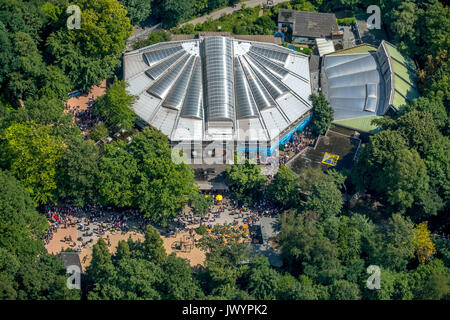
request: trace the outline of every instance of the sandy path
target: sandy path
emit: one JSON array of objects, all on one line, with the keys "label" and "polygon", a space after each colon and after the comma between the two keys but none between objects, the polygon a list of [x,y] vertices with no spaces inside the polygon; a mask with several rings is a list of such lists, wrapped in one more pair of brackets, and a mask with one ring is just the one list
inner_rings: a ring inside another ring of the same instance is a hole
[{"label": "sandy path", "polygon": [[[253,8],[257,6],[267,4],[267,0],[248,0],[237,4],[236,7],[230,7],[230,6],[214,11],[209,14],[204,15],[200,17],[186,22],[180,25],[181,26],[185,25],[186,24],[193,24],[202,23],[209,19],[215,20],[220,18],[221,16],[225,14],[229,14],[239,10],[242,8],[242,4],[245,4],[247,8]],[[273,5],[279,4],[279,3],[287,1],[288,0],[273,0]]]},{"label": "sandy path", "polygon": [[61,252],[63,250],[69,248],[75,249],[75,246],[71,247],[69,243],[60,241],[63,240],[65,236],[66,237],[67,237],[71,236],[73,241],[77,242],[77,236],[78,232],[76,227],[70,227],[66,228],[59,228],[53,235],[53,239],[45,246],[47,250],[50,254],[57,254]]},{"label": "sandy path", "polygon": [[[203,265],[206,257],[205,252],[198,248],[192,245],[192,250],[189,252],[184,252],[177,250],[172,249],[172,245],[176,242],[180,242],[181,241],[186,242],[186,237],[189,237],[189,232],[179,233],[176,237],[162,237],[167,254],[175,252],[177,256],[186,259],[188,259],[191,266]],[[202,237],[194,232],[193,237],[198,240]],[[191,243],[191,240],[188,240],[187,242]]]},{"label": "sandy path", "polygon": [[[136,240],[144,241],[144,235],[140,233],[134,232],[128,232],[124,234],[120,233],[115,233],[107,232],[101,237],[107,242],[108,235],[110,240],[111,245],[109,247],[109,251],[114,254],[118,245],[119,241],[123,240],[127,241],[131,235],[132,241],[138,241]],[[90,263],[92,258],[93,244],[82,249],[79,256],[82,266],[84,272],[86,268]],[[98,237],[94,242],[95,244],[98,240]]]},{"label": "sandy path", "polygon": [[95,100],[96,99],[100,96],[104,95],[106,92],[106,80],[103,80],[101,84],[97,86],[93,86],[87,95],[82,95],[75,97],[73,97],[66,101],[68,107],[69,108],[64,111],[68,112],[78,106],[80,111],[88,109],[89,105],[88,104],[89,100],[93,95]]}]

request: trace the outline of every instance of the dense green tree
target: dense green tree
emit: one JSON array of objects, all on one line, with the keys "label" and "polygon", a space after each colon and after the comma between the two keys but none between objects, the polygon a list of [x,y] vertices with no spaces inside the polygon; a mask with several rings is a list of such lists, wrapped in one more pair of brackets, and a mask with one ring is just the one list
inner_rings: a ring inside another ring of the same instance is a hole
[{"label": "dense green tree", "polygon": [[67,271],[59,257],[45,253],[27,263],[21,265],[21,267],[16,275],[18,283],[17,300],[69,300],[80,299],[80,290],[68,289],[67,284]]},{"label": "dense green tree", "polygon": [[42,239],[48,226],[47,219],[35,210],[33,202],[29,194],[21,184],[8,172],[0,171],[0,299],[7,299],[31,300],[44,299],[55,300],[79,298],[80,290],[68,290],[66,283],[67,278],[65,269],[58,257],[46,253]]},{"label": "dense green tree", "polygon": [[332,283],[336,280],[341,279],[345,271],[341,263],[338,258],[339,252],[338,247],[331,242],[323,233],[319,228],[318,223],[304,214],[295,215],[294,212],[284,213],[280,218],[281,228],[277,240],[281,247],[282,256],[286,264],[292,271],[298,268],[306,275],[319,283],[328,285]]},{"label": "dense green tree", "polygon": [[211,11],[217,8],[223,7],[228,5],[229,4],[229,0],[207,0],[208,6],[209,11]]},{"label": "dense green tree", "polygon": [[212,201],[210,197],[206,197],[201,193],[194,193],[190,195],[189,200],[189,204],[194,214],[197,215],[202,216],[206,214],[212,204]]},{"label": "dense green tree", "polygon": [[144,246],[146,255],[149,260],[157,264],[162,264],[166,259],[167,255],[163,245],[163,240],[162,240],[158,230],[149,224],[146,231]]},{"label": "dense green tree", "polygon": [[418,299],[431,300],[439,300],[447,296],[450,292],[450,283],[449,270],[440,259],[433,259],[428,263],[419,265],[416,269],[412,271],[411,276],[414,289],[414,297]]},{"label": "dense green tree", "polygon": [[275,22],[268,16],[266,15],[264,15],[260,17],[254,22],[255,25],[260,26],[263,30],[263,34],[272,34],[276,26]]},{"label": "dense green tree", "polygon": [[448,5],[444,5],[441,1],[433,1],[424,5],[424,9],[420,13],[418,21],[420,22],[417,26],[417,30],[420,35],[419,41],[416,43],[415,47],[417,51],[416,55],[420,54],[423,56],[430,54],[434,56],[441,50],[450,48],[450,40],[448,36],[448,31],[450,28],[450,11]]},{"label": "dense green tree", "polygon": [[[74,86],[81,89],[87,89],[100,82],[107,77],[111,76],[113,70],[119,63],[118,59],[125,47],[125,43],[132,31],[132,26],[128,17],[126,16],[127,12],[117,0],[101,0],[93,2],[88,0],[78,0],[73,3],[81,8],[82,20],[80,29],[68,30],[64,24],[61,29],[54,32],[46,39],[46,50],[51,57],[54,64],[61,68],[68,76]],[[64,15],[60,18],[66,20],[68,16]]]},{"label": "dense green tree", "polygon": [[399,214],[393,214],[388,223],[388,231],[385,236],[384,242],[384,257],[383,261],[380,261],[382,265],[393,270],[404,271],[407,265],[413,258],[415,250],[413,242],[414,229],[414,225],[409,218],[405,218]]},{"label": "dense green tree", "polygon": [[[431,132],[432,137],[437,135],[433,129],[434,123],[441,132],[445,132],[447,125],[448,127],[449,120],[446,109],[443,101],[441,97],[435,96],[436,97],[430,96],[428,97],[421,97],[414,99],[412,103],[406,106],[406,111],[416,110],[422,113],[427,112],[431,114],[433,119],[430,123],[432,127],[430,131],[429,127],[427,132]],[[421,119],[423,124],[424,121],[429,121],[428,116],[423,116],[427,119]],[[426,130],[423,128],[419,128],[415,130]],[[432,141],[428,142],[432,144]]]},{"label": "dense green tree", "polygon": [[416,24],[418,17],[418,12],[416,4],[413,2],[406,1],[401,3],[398,8],[393,9],[391,17],[392,21],[390,28],[393,32],[394,37],[400,48],[406,51],[413,47],[416,40]]},{"label": "dense green tree", "polygon": [[258,256],[252,263],[251,267],[248,272],[249,272],[249,280],[248,287],[249,293],[257,299],[264,300],[272,300],[276,298],[276,293],[278,290],[279,277],[280,277],[279,273],[272,269],[267,258],[263,256]]},{"label": "dense green tree", "polygon": [[52,65],[48,65],[42,77],[43,79],[43,86],[38,92],[40,96],[50,97],[54,97],[60,100],[64,100],[68,98],[68,94],[71,90],[71,85],[70,81],[60,68]]},{"label": "dense green tree", "polygon": [[107,137],[109,133],[108,129],[104,123],[105,122],[98,122],[94,127],[89,133],[89,138],[93,140],[94,142],[98,142],[98,141]]},{"label": "dense green tree", "polygon": [[116,81],[107,89],[106,94],[98,98],[96,106],[96,112],[100,115],[105,118],[108,125],[112,126],[117,130],[123,129],[130,130],[134,124],[135,115],[131,107],[132,103],[136,100],[133,96],[127,93],[126,88],[126,83],[122,80],[118,81],[116,77]]},{"label": "dense green tree", "polygon": [[330,298],[334,300],[359,300],[360,298],[360,291],[358,285],[354,283],[344,280],[337,280],[331,285],[330,290]]},{"label": "dense green tree", "polygon": [[226,172],[226,182],[234,192],[234,194],[238,201],[242,203],[251,203],[252,200],[256,199],[259,192],[263,186],[267,178],[261,173],[261,169],[256,163],[252,163],[246,158],[245,163],[232,164],[234,165],[227,167]]},{"label": "dense green tree", "polygon": [[155,221],[160,221],[164,223],[168,220],[178,215],[183,207],[187,202],[191,194],[198,192],[195,182],[192,169],[184,163],[176,163],[172,158],[172,151],[169,146],[167,137],[157,130],[146,128],[140,133],[134,136],[133,141],[127,146],[127,150],[137,159],[141,174],[139,178],[139,184],[137,187],[137,192],[136,205],[146,216],[150,217]]},{"label": "dense green tree", "polygon": [[[141,254],[133,251],[139,251],[143,248],[140,246],[135,247],[131,250],[127,242],[123,241],[120,242],[116,253],[113,257],[109,252],[106,243],[102,238],[94,245],[92,264],[87,268],[88,286],[89,290],[88,295],[88,299],[96,300],[101,299],[124,300],[133,300],[144,299],[148,300],[161,299],[161,294],[156,290],[162,277],[162,272],[159,266],[145,258],[139,257]],[[129,241],[132,245],[134,243]]]},{"label": "dense green tree", "polygon": [[163,27],[168,28],[175,26],[181,21],[187,19],[192,16],[193,10],[193,1],[164,0],[162,0],[160,4],[159,10],[160,10],[159,14],[162,19]]},{"label": "dense green tree", "polygon": [[106,144],[103,151],[103,155],[99,163],[99,170],[97,180],[97,189],[100,202],[104,204],[112,204],[119,207],[124,207],[131,206],[136,195],[135,184],[138,174],[138,168],[136,160],[125,150],[125,143],[120,143],[116,144]]},{"label": "dense green tree", "polygon": [[29,194],[21,184],[7,171],[0,171],[0,247],[15,255],[19,255],[29,257],[34,257],[44,252],[43,242],[40,240],[43,236],[47,228],[47,224],[46,219],[35,211],[34,204]]},{"label": "dense green tree", "polygon": [[388,269],[381,268],[380,277],[380,289],[376,290],[368,290],[364,284],[363,295],[365,299],[374,300],[411,300],[413,296],[411,285],[410,275],[405,272],[398,272],[392,271]]},{"label": "dense green tree", "polygon": [[298,204],[299,200],[299,185],[298,178],[292,170],[286,166],[281,166],[278,170],[273,179],[269,187],[270,198],[274,200],[276,203],[285,208],[293,208]]},{"label": "dense green tree", "polygon": [[[429,186],[429,178],[427,174],[427,170],[425,164],[418,154],[415,150],[402,149],[394,153],[395,160],[393,162],[387,163],[380,175],[384,177],[385,181],[390,183],[386,185],[386,194],[388,202],[396,207],[400,210],[411,208],[415,201],[420,201],[428,194]],[[434,214],[437,212],[427,211],[425,213]]]},{"label": "dense green tree", "polygon": [[133,25],[137,25],[144,21],[150,14],[151,12],[151,1],[147,0],[119,0],[119,1],[124,7],[127,11],[127,15],[130,19]]},{"label": "dense green tree", "polygon": [[436,126],[431,113],[413,110],[398,118],[395,123],[395,127],[405,138],[409,143],[409,147],[416,149],[421,155],[425,155],[430,145],[441,136],[439,131]]},{"label": "dense green tree", "polygon": [[3,134],[3,141],[2,150],[6,156],[6,165],[11,171],[24,185],[28,192],[32,195],[35,202],[41,204],[55,199],[55,195],[57,188],[55,179],[56,171],[56,166],[61,157],[63,147],[58,138],[52,135],[50,127],[39,125],[33,122],[18,124],[12,124]]},{"label": "dense green tree", "polygon": [[121,142],[106,145],[99,165],[98,184],[99,200],[105,204],[111,204],[121,207],[134,207],[140,209],[146,217],[150,217],[153,221],[165,223],[179,213],[188,200],[190,195],[198,191],[195,184],[194,175],[191,169],[184,163],[177,164],[172,159],[167,137],[155,129],[146,128],[141,132],[133,136],[132,142],[128,144]]},{"label": "dense green tree", "polygon": [[450,196],[450,159],[448,156],[450,153],[450,141],[448,137],[441,137],[441,138],[433,142],[428,149],[425,159],[425,163],[427,167],[427,170],[431,180],[431,184],[436,190],[440,197],[444,200],[447,207],[449,206]]},{"label": "dense green tree", "polygon": [[323,93],[319,93],[319,95],[311,95],[310,99],[312,100],[313,112],[311,121],[310,126],[313,132],[318,135],[324,134],[329,127],[333,118],[334,114],[334,110],[330,107],[329,103]]},{"label": "dense green tree", "polygon": [[[244,276],[249,267],[243,263],[250,260],[250,254],[249,247],[244,244],[233,244],[229,246],[217,246],[207,243],[204,248],[208,252],[205,264],[207,268],[205,284],[207,291],[211,291],[219,295],[223,295],[224,286],[232,286],[225,290],[236,295],[237,283],[238,279]],[[201,244],[205,244],[202,241]],[[236,288],[232,290],[231,288]]]},{"label": "dense green tree", "polygon": [[162,266],[163,274],[159,289],[162,293],[163,298],[169,300],[191,300],[203,298],[203,293],[200,288],[197,280],[195,279],[193,270],[185,260],[172,253],[172,254],[168,256],[166,261]]},{"label": "dense green tree", "polygon": [[[277,290],[276,295],[277,299],[284,300],[318,300],[318,295],[315,289],[311,280],[307,283],[304,281],[299,281],[290,274],[286,273],[279,276],[278,279]],[[302,275],[301,277],[307,278],[306,276]]]},{"label": "dense green tree", "polygon": [[342,195],[336,184],[324,181],[319,181],[312,184],[312,188],[311,195],[307,196],[307,201],[304,207],[306,210],[310,210],[319,215],[322,219],[339,214],[342,208],[343,204]]},{"label": "dense green tree", "polygon": [[407,147],[407,143],[404,137],[396,131],[388,130],[383,130],[383,131],[371,137],[369,143],[365,145],[352,172],[352,180],[355,185],[361,189],[367,188],[379,192],[383,192],[387,183],[384,175],[380,175],[384,167],[395,159],[394,152]]},{"label": "dense green tree", "polygon": [[[418,216],[423,215],[436,214],[436,212],[442,208],[442,201],[436,196],[432,197],[433,201],[427,201],[433,193],[429,192],[430,188],[430,181],[425,164],[416,150],[407,148],[408,142],[399,131],[385,130],[380,133],[373,136],[368,144],[363,150],[357,164],[353,169],[352,178],[353,182],[360,188],[364,188],[385,195],[387,202],[394,207],[390,209],[401,211],[411,208],[415,205],[422,209],[417,211]],[[414,141],[418,141],[420,135],[416,135]],[[417,142],[416,146],[421,143]]]},{"label": "dense green tree", "polygon": [[29,34],[22,32],[18,32],[11,35],[12,50],[15,57],[15,61],[12,61],[10,72],[6,75],[6,88],[8,96],[14,99],[24,99],[33,95],[36,93],[39,87],[39,79],[44,75],[45,69],[45,65],[37,47],[36,43]]},{"label": "dense green tree", "polygon": [[58,189],[61,197],[70,199],[76,205],[81,206],[94,200],[95,181],[98,170],[98,165],[99,151],[92,141],[83,141],[81,137],[77,139],[73,139],[63,151],[62,156],[58,170]]}]

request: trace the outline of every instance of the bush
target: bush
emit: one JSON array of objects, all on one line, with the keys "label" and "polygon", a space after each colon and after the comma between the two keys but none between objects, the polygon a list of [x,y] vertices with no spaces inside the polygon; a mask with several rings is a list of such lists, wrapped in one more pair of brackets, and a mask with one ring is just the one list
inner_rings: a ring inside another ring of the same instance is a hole
[{"label": "bush", "polygon": [[108,130],[104,123],[99,121],[91,131],[89,135],[90,139],[91,139],[96,142],[108,136]]},{"label": "bush", "polygon": [[207,234],[207,232],[208,232],[206,227],[203,225],[200,226],[194,230],[198,233],[196,234],[203,235]]},{"label": "bush", "polygon": [[337,24],[340,25],[350,26],[351,25],[356,24],[356,18],[354,17],[351,17],[347,18],[337,19]]},{"label": "bush", "polygon": [[304,54],[309,55],[311,54],[311,50],[309,48],[305,47],[297,47],[297,51]]}]

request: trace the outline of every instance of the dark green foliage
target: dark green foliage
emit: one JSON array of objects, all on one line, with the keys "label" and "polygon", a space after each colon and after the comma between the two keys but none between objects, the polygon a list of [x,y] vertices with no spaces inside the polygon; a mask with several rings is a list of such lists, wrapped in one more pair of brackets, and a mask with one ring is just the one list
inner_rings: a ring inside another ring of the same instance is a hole
[{"label": "dark green foliage", "polygon": [[106,145],[99,166],[99,172],[97,180],[98,186],[99,201],[104,204],[114,205],[120,207],[132,207],[139,208],[146,216],[151,217],[153,221],[165,222],[179,214],[179,213],[191,194],[197,192],[194,183],[194,176],[192,170],[184,163],[176,164],[172,159],[172,153],[166,136],[156,129],[145,128],[143,131],[133,136],[133,141],[129,144],[121,142]]},{"label": "dark green foliage", "polygon": [[150,14],[151,10],[151,1],[147,0],[119,0],[120,3],[124,6],[127,11],[127,15],[130,19],[133,25],[137,25],[144,21]]},{"label": "dark green foliage", "polygon": [[212,205],[212,201],[210,197],[205,197],[203,194],[199,193],[193,193],[192,195],[191,193],[189,200],[189,204],[194,214],[201,216],[205,215],[208,211],[211,205]]},{"label": "dark green foliage", "polygon": [[79,298],[79,290],[68,290],[66,286],[66,271],[58,257],[46,253],[42,239],[48,225],[46,219],[35,210],[33,202],[29,194],[15,178],[7,172],[0,170],[0,299],[47,299],[54,300]]},{"label": "dark green foliage", "polygon": [[311,95],[310,99],[312,100],[313,109],[313,113],[310,125],[314,133],[318,135],[324,134],[329,127],[333,119],[334,111],[330,106],[323,93],[319,93],[319,95]]},{"label": "dark green foliage", "polygon": [[274,200],[278,204],[286,209],[295,207],[299,201],[299,182],[297,177],[295,173],[289,168],[285,166],[281,166],[276,173],[272,182],[269,187],[270,198]]},{"label": "dark green foliage", "polygon": [[64,149],[58,170],[58,189],[60,193],[60,197],[71,199],[75,205],[82,206],[93,201],[94,199],[95,180],[98,170],[98,165],[99,151],[92,141],[84,142],[81,137],[70,142],[70,144]]},{"label": "dark green foliage", "polygon": [[100,122],[96,124],[94,128],[90,131],[89,136],[94,142],[96,142],[107,137],[109,133],[108,129],[104,123],[102,122]]},{"label": "dark green foliage", "polygon": [[96,112],[104,118],[106,119],[107,126],[112,126],[117,130],[123,129],[130,130],[134,124],[135,115],[131,108],[131,106],[135,100],[135,97],[129,94],[126,90],[126,83],[122,80],[116,80],[109,88],[108,87],[106,94],[98,98],[96,108]]},{"label": "dark green foliage", "polygon": [[266,178],[261,172],[261,168],[256,164],[252,163],[246,158],[244,163],[238,163],[231,166],[227,167],[226,172],[226,182],[234,192],[234,194],[237,200],[242,203],[250,203],[258,198],[258,195],[266,180]]}]

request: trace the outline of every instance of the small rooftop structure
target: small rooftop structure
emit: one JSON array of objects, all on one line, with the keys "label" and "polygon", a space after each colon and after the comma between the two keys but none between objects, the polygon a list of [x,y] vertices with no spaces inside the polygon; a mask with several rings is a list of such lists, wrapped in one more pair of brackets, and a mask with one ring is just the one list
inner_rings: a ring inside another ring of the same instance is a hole
[{"label": "small rooftop structure", "polygon": [[80,268],[81,271],[82,269],[81,263],[80,261],[79,254],[75,252],[61,252],[59,255],[59,257],[62,261],[65,267],[67,268],[70,266],[76,266]]},{"label": "small rooftop structure", "polygon": [[252,252],[256,255],[263,255],[268,258],[270,265],[274,267],[282,267],[282,261],[281,257],[280,250],[273,247],[271,241],[279,232],[277,219],[275,218],[262,217],[260,220],[261,232],[263,243],[253,245],[254,251]]},{"label": "small rooftop structure", "polygon": [[320,57],[324,56],[323,55],[335,52],[335,49],[334,44],[332,40],[327,40],[323,38],[319,38],[315,39],[319,54]]},{"label": "small rooftop structure", "polygon": [[282,28],[285,27],[290,27],[292,30],[293,42],[303,42],[314,41],[315,38],[332,38],[332,34],[339,31],[335,14],[331,13],[325,13],[301,11],[280,8],[278,15],[278,27]]}]

